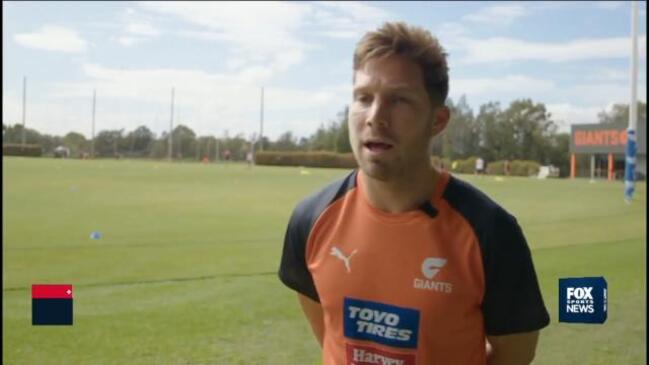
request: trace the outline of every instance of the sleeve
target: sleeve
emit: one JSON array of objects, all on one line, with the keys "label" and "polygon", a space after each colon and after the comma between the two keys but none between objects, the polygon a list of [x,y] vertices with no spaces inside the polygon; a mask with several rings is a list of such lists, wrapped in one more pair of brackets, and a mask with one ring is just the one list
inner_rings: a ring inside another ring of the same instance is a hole
[{"label": "sleeve", "polygon": [[305,252],[311,226],[310,220],[300,213],[300,207],[297,207],[293,213],[288,225],[285,235],[283,250],[278,274],[281,281],[290,288],[314,300],[319,302],[319,297],[315,288],[313,279],[307,267]]},{"label": "sleeve", "polygon": [[490,243],[485,262],[485,280],[486,288],[483,300],[483,311],[486,331],[487,335],[504,335],[538,330],[548,325],[550,318],[544,303],[537,279],[529,247],[521,229],[515,218],[503,210],[499,210],[494,216],[493,229],[490,239]]}]

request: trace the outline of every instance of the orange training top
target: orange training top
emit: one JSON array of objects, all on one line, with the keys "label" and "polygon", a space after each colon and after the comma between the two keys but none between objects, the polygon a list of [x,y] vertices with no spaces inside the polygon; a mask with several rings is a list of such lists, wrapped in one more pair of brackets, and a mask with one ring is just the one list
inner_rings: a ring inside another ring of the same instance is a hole
[{"label": "orange training top", "polygon": [[402,365],[423,364],[460,365],[485,364],[485,336],[509,334],[537,330],[549,324],[549,316],[542,299],[528,246],[516,219],[477,189],[445,172],[441,173],[434,196],[417,210],[396,214],[386,213],[372,206],[362,192],[363,175],[354,172],[302,201],[295,209],[288,225],[278,277],[288,286],[322,304],[324,316],[323,364],[328,365]]}]

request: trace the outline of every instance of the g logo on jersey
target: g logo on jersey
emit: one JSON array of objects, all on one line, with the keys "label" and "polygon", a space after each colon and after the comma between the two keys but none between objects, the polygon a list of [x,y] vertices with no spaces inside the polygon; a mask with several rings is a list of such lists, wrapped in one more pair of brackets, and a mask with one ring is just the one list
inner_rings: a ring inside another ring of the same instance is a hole
[{"label": "g logo on jersey", "polygon": [[429,257],[424,259],[421,266],[422,274],[428,279],[414,278],[413,285],[414,289],[421,289],[444,293],[448,294],[452,292],[453,286],[451,283],[432,280],[447,263],[447,258]]},{"label": "g logo on jersey", "polygon": [[444,258],[430,257],[424,260],[422,264],[422,272],[427,279],[432,279],[446,263],[448,261]]},{"label": "g logo on jersey", "polygon": [[404,307],[399,307],[381,303],[350,298],[344,298],[344,333],[346,337],[352,339],[372,341],[379,344],[403,348],[417,348],[419,322],[420,315],[418,310]]}]

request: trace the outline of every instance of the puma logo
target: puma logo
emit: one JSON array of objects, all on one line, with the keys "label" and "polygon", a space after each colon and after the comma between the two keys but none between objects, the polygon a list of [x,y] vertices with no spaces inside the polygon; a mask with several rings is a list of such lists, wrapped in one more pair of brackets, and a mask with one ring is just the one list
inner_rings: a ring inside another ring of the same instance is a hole
[{"label": "puma logo", "polygon": [[336,247],[332,247],[330,253],[330,254],[343,261],[345,265],[347,272],[350,273],[351,271],[350,264],[350,260],[354,254],[356,254],[357,250],[355,250],[347,257],[344,255],[340,249]]}]

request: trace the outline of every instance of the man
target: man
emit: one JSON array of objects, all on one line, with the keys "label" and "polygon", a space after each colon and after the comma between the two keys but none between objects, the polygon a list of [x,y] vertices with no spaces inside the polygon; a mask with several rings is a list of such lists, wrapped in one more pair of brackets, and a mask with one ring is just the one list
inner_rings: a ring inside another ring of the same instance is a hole
[{"label": "man", "polygon": [[475,170],[477,175],[481,175],[484,174],[484,160],[480,157],[479,156],[476,160],[475,165]]},{"label": "man", "polygon": [[246,161],[248,165],[249,168],[252,167],[254,161],[253,160],[253,155],[252,151],[248,151],[246,155]]},{"label": "man", "polygon": [[540,292],[529,249],[515,218],[475,188],[443,171],[438,171],[430,164],[429,149],[432,138],[444,130],[450,118],[449,110],[444,104],[448,91],[448,71],[446,55],[436,39],[425,30],[400,23],[387,23],[376,31],[367,33],[358,44],[354,54],[353,101],[348,112],[350,140],[359,169],[304,200],[295,209],[288,225],[279,272],[280,279],[297,293],[303,310],[323,351],[323,364],[439,364],[448,365],[499,364],[529,364],[534,356],[539,330],[549,324],[549,317]]}]

